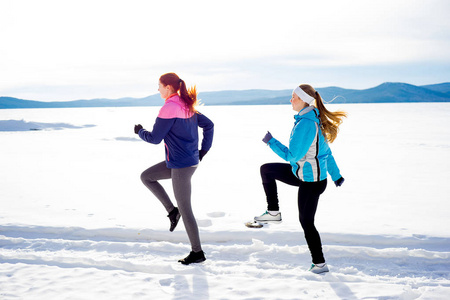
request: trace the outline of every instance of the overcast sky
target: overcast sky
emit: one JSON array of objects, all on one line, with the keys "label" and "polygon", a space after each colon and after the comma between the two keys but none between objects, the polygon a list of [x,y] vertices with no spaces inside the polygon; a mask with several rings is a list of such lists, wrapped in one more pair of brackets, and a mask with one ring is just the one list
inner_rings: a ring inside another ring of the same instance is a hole
[{"label": "overcast sky", "polygon": [[309,83],[316,87],[337,86],[360,89],[369,88],[388,81],[403,82],[420,85],[450,81],[450,0],[408,0],[332,1],[234,0],[219,1],[85,0],[0,0],[0,96],[9,96],[32,100],[53,101],[100,98],[143,97],[157,93],[158,77],[167,72],[175,72],[189,84],[196,84],[199,91],[210,91],[240,89],[292,89],[300,83]]}]

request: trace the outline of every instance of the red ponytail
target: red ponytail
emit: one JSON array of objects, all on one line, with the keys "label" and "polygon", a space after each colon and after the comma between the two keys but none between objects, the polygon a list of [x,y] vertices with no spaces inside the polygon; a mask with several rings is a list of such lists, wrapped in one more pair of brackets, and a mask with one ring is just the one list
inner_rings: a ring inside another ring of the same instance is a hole
[{"label": "red ponytail", "polygon": [[186,85],[184,80],[180,79],[178,75],[174,73],[166,73],[160,77],[159,81],[165,86],[170,85],[174,91],[179,92],[180,97],[186,105],[190,112],[195,113],[195,107],[197,104],[197,93],[195,85],[187,89]]}]

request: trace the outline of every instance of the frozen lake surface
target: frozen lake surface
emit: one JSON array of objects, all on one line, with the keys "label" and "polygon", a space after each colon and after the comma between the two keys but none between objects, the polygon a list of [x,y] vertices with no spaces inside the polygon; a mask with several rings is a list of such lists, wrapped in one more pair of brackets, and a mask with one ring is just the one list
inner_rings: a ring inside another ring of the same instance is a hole
[{"label": "frozen lake surface", "polygon": [[[201,265],[182,266],[176,262],[191,251],[182,222],[171,234],[164,208],[139,180],[140,172],[164,159],[164,146],[145,143],[134,134],[133,128],[138,122],[151,131],[159,107],[0,110],[0,299],[310,299],[319,297],[329,299],[446,299],[450,293],[450,117],[450,103],[413,104],[329,104],[329,110],[343,109],[349,114],[331,148],[346,182],[337,189],[329,178],[327,191],[321,196],[315,223],[322,237],[325,255],[331,272],[322,276],[309,273],[310,257],[298,219],[296,188],[279,183],[279,194],[283,223],[250,230],[242,224],[265,211],[266,205],[258,168],[264,163],[281,161],[261,140],[267,130],[275,137],[287,145],[294,118],[290,106],[206,106],[198,109],[216,123],[213,147],[201,163],[193,178],[193,207],[207,261]],[[162,183],[172,196],[170,180]]]}]

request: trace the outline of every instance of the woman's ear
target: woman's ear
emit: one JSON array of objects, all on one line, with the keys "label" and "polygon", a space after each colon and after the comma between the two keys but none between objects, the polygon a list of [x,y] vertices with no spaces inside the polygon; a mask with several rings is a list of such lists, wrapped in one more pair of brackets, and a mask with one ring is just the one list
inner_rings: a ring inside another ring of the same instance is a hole
[{"label": "woman's ear", "polygon": [[175,93],[174,89],[173,88],[171,85],[168,85],[164,87],[166,88],[166,89],[169,94],[169,95]]}]

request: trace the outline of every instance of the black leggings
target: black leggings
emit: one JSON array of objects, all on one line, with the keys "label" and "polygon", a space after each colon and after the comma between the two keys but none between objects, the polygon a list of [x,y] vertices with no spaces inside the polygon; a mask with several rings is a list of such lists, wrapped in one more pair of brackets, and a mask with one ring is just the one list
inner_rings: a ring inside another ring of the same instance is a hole
[{"label": "black leggings", "polygon": [[304,182],[300,180],[294,175],[290,164],[282,163],[270,163],[262,165],[260,170],[264,189],[268,204],[268,210],[278,211],[279,210],[276,180],[290,185],[299,187],[298,194],[298,199],[299,219],[304,232],[305,238],[311,253],[313,264],[325,263],[325,261],[322,250],[322,246],[320,236],[314,224],[314,220],[320,195],[325,191],[327,184],[327,180],[316,182]]}]

